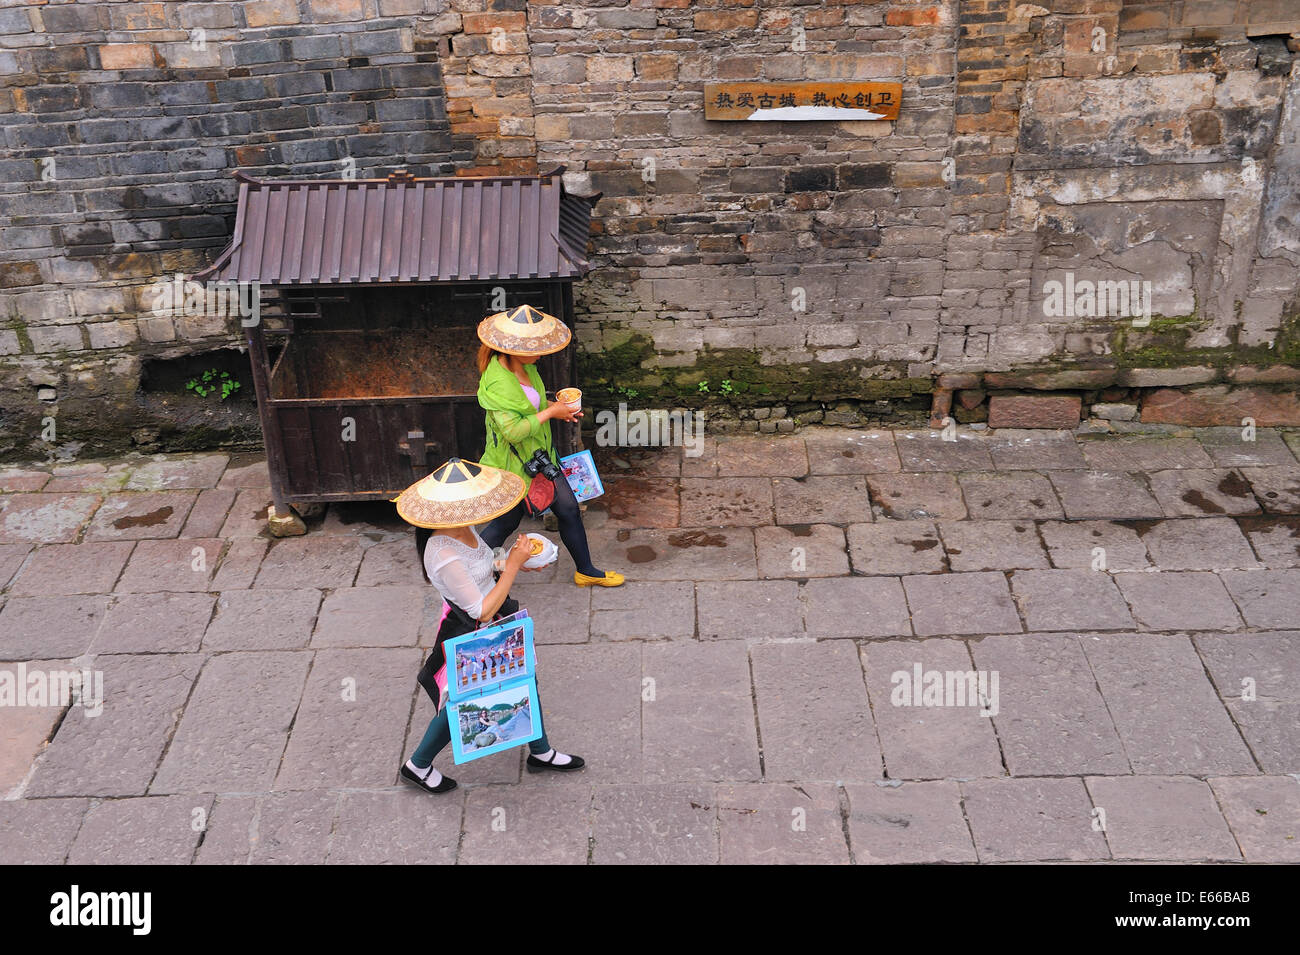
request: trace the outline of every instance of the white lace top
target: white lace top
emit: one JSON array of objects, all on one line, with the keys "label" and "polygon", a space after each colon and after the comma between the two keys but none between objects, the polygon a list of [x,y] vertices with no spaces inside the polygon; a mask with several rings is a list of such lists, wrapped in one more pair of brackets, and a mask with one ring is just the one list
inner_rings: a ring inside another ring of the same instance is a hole
[{"label": "white lace top", "polygon": [[478,543],[477,548],[471,548],[455,539],[441,534],[433,534],[426,545],[424,555],[424,567],[431,581],[443,598],[459,607],[477,620],[482,610],[483,601],[496,584],[493,575],[493,551],[474,530],[474,536]]}]

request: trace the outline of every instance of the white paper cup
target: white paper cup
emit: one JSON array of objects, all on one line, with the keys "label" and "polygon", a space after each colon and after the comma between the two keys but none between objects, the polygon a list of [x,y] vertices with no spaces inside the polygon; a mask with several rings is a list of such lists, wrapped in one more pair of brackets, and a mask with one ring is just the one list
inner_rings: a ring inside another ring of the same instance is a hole
[{"label": "white paper cup", "polygon": [[574,412],[580,411],[582,407],[581,397],[582,393],[580,389],[574,388],[565,388],[556,393],[556,400],[565,404]]}]

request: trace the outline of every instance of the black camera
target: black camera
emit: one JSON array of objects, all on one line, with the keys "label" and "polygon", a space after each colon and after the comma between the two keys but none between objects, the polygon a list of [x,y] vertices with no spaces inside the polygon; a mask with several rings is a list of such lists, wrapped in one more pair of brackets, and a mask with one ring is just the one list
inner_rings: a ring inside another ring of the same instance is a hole
[{"label": "black camera", "polygon": [[531,477],[535,477],[540,473],[553,482],[562,478],[562,471],[548,456],[544,450],[539,449],[534,452],[531,458],[522,463],[524,470]]}]

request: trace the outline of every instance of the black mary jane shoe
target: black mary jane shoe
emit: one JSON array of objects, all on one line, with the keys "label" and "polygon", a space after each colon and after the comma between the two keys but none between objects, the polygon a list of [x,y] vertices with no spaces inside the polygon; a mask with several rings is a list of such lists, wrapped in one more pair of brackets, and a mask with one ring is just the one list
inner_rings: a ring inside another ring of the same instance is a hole
[{"label": "black mary jane shoe", "polygon": [[570,762],[562,765],[557,765],[552,762],[559,751],[555,751],[550,760],[543,760],[530,753],[526,761],[527,770],[531,773],[547,771],[568,772],[579,770],[585,766],[585,762],[582,757],[570,754]]},{"label": "black mary jane shoe", "polygon": [[438,794],[444,793],[456,788],[458,784],[455,780],[444,775],[439,783],[435,786],[429,786],[426,781],[414,772],[404,763],[399,774],[402,780],[426,792]]}]

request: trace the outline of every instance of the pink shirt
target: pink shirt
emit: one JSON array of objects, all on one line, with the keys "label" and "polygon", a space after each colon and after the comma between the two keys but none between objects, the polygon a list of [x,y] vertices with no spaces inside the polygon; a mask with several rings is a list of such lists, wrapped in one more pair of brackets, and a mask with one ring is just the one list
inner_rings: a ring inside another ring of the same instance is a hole
[{"label": "pink shirt", "polygon": [[540,409],[540,398],[538,393],[535,389],[528,385],[523,385],[521,382],[521,387],[526,397],[534,407],[536,409]]}]

